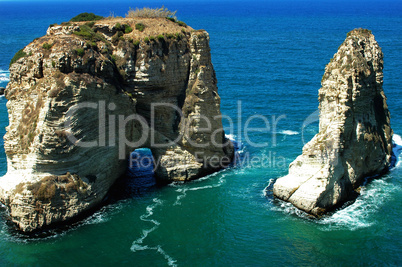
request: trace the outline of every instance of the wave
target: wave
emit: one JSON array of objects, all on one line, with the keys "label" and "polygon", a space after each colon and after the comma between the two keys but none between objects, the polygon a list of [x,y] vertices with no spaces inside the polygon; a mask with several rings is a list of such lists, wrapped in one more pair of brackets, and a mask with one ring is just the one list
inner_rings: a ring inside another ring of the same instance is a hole
[{"label": "wave", "polygon": [[394,134],[393,137],[393,150],[394,162],[391,162],[391,167],[399,168],[401,165],[401,159],[400,159],[402,152],[402,138],[400,135],[396,134]]},{"label": "wave", "polygon": [[120,212],[123,208],[123,202],[118,203],[106,205],[84,220],[78,225],[89,225],[105,223],[111,220],[112,217]]},{"label": "wave", "polygon": [[243,167],[242,165],[245,154],[246,146],[244,146],[242,142],[237,140],[236,139],[236,135],[229,134],[224,136],[229,139],[232,143],[234,147],[234,153],[233,166],[238,166]]},{"label": "wave", "polygon": [[309,215],[305,212],[296,208],[292,203],[288,202],[275,198],[273,194],[273,186],[276,180],[277,179],[270,179],[267,186],[266,186],[262,192],[262,195],[268,199],[270,203],[270,210],[278,212],[281,212],[286,214],[295,215],[302,218],[307,219],[309,218]]},{"label": "wave", "polygon": [[0,69],[0,82],[8,82],[9,80],[9,74],[10,74],[8,70],[7,71],[3,70]]},{"label": "wave", "polygon": [[107,222],[111,219],[105,211],[99,211],[94,214],[86,219],[83,223],[84,224],[92,225],[95,224],[99,224]]},{"label": "wave", "polygon": [[236,138],[237,136],[233,134],[225,134],[225,136],[226,138],[231,140],[232,141],[236,140]]},{"label": "wave", "polygon": [[237,140],[237,136],[232,134],[226,134],[225,137],[231,141],[234,147],[235,151],[235,153],[243,153],[245,148],[245,147],[242,142],[241,142]]},{"label": "wave", "polygon": [[392,183],[392,180],[390,176],[372,181],[368,186],[362,187],[362,189],[359,196],[354,203],[338,211],[331,215],[318,220],[319,224],[323,225],[322,230],[327,231],[338,229],[346,228],[350,230],[355,230],[369,227],[377,223],[373,216],[380,211],[385,202],[389,200],[396,191],[400,190],[400,187]]},{"label": "wave", "polygon": [[[343,208],[325,216],[319,219],[314,219],[307,213],[298,209],[290,203],[273,198],[272,189],[275,179],[271,179],[268,181],[268,185],[263,191],[264,196],[271,200],[270,209],[274,211],[277,211],[296,216],[321,225],[321,230],[326,231],[346,229],[354,231],[363,228],[370,227],[375,224],[377,220],[375,218],[388,200],[394,197],[396,191],[401,191],[401,187],[393,182],[393,177],[389,175],[385,175],[380,179],[373,180],[366,185],[362,186],[359,197],[352,203],[346,203]],[[400,135],[394,134],[393,139],[393,151],[397,161],[395,168],[392,171],[396,169],[398,170],[401,166],[402,146],[402,138]]]},{"label": "wave", "polygon": [[262,192],[262,194],[266,197],[267,197],[271,196],[270,192],[272,192],[273,186],[276,180],[277,179],[270,179],[268,182],[268,184],[264,189]]},{"label": "wave", "polygon": [[[353,231],[374,226],[377,222],[376,216],[385,204],[400,188],[392,183],[392,179],[389,177],[372,181],[369,185],[363,187],[358,198],[351,204],[349,203],[345,204],[345,207],[330,214],[326,215],[319,219],[314,218],[305,212],[297,208],[288,202],[271,198],[272,202],[270,206],[270,210],[287,214],[292,215],[311,222],[320,225],[319,229],[323,231],[342,230],[349,230]],[[264,194],[267,198],[271,195],[268,190],[264,190]]]}]

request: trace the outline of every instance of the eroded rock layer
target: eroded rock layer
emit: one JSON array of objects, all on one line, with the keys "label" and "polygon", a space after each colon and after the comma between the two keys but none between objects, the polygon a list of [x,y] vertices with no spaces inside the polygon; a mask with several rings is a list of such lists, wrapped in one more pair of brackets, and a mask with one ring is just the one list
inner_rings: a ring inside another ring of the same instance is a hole
[{"label": "eroded rock layer", "polygon": [[[129,154],[138,147],[151,148],[157,166],[156,175],[161,180],[169,181],[194,179],[220,169],[232,159],[233,146],[224,136],[220,114],[220,99],[217,93],[217,82],[211,61],[208,32],[197,31],[166,19],[113,19],[88,23],[79,23],[50,26],[46,35],[34,41],[24,48],[21,57],[10,68],[10,81],[5,92],[10,122],[4,139],[8,163],[8,173],[0,179],[0,199],[9,209],[10,217],[22,231],[29,232],[57,222],[68,220],[97,205],[101,202],[116,179],[126,171]],[[136,29],[137,24],[144,26]]]},{"label": "eroded rock layer", "polygon": [[382,86],[383,82],[383,53],[371,32],[363,29],[357,29],[350,32],[345,40],[327,66],[322,81],[322,87],[319,91],[319,133],[303,147],[303,152],[289,167],[289,174],[277,180],[273,189],[274,195],[279,198],[292,203],[298,208],[314,215],[319,215],[342,204],[356,195],[355,189],[361,185],[365,178],[388,171],[392,150],[392,131],[390,125],[390,116]]}]

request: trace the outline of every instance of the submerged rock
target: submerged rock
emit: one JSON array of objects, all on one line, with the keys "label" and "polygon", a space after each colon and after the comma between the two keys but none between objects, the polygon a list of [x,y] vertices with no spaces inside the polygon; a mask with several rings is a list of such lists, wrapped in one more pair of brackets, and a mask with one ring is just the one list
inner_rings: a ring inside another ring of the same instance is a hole
[{"label": "submerged rock", "polygon": [[383,82],[383,53],[371,32],[363,29],[356,29],[348,33],[347,37],[327,66],[321,83],[322,87],[319,91],[319,108],[320,112],[319,133],[303,147],[303,152],[289,167],[289,174],[278,179],[275,183],[273,189],[274,195],[283,200],[291,202],[296,207],[314,215],[318,215],[335,208],[356,196],[355,190],[361,185],[365,178],[381,174],[388,171],[392,152],[392,131],[390,125],[390,116],[382,86]]},{"label": "submerged rock", "polygon": [[[50,26],[47,35],[34,41],[24,48],[22,55],[10,68],[10,81],[5,92],[10,122],[4,139],[8,165],[7,174],[0,179],[0,199],[8,208],[11,220],[24,232],[30,232],[54,223],[71,219],[101,203],[116,179],[126,171],[129,155],[134,149],[142,147],[151,149],[155,162],[157,179],[167,182],[177,180],[191,180],[218,170],[230,162],[233,156],[233,145],[225,138],[220,114],[220,99],[217,93],[217,82],[211,59],[208,32],[198,31],[163,18],[142,19],[110,19],[89,23],[81,22]],[[136,24],[142,24],[142,30],[136,30]]]}]

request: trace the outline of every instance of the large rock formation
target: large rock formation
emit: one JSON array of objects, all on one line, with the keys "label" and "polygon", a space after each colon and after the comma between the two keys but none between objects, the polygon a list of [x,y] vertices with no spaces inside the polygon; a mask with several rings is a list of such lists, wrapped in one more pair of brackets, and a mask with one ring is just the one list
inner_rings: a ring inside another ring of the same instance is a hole
[{"label": "large rock formation", "polygon": [[392,131],[390,127],[390,117],[382,87],[383,81],[383,55],[379,46],[369,30],[357,29],[350,32],[342,45],[326,67],[322,82],[322,87],[319,91],[319,108],[320,112],[319,133],[303,147],[303,153],[289,166],[289,174],[277,180],[274,185],[273,192],[276,197],[290,202],[300,209],[314,215],[319,215],[342,204],[356,195],[354,190],[361,185],[365,178],[387,172],[392,152]]},{"label": "large rock formation", "polygon": [[156,174],[159,179],[167,182],[175,180],[190,180],[218,170],[230,162],[233,154],[233,146],[224,136],[220,114],[220,99],[217,93],[217,82],[211,61],[208,32],[195,30],[163,18],[145,19],[110,19],[87,23],[81,22],[50,26],[46,35],[32,42],[18,54],[23,56],[10,66],[10,81],[5,92],[10,122],[4,139],[8,163],[8,173],[0,179],[0,199],[8,207],[11,219],[21,231],[30,232],[56,222],[68,220],[97,205],[101,202],[116,179],[126,171],[129,153],[142,146],[151,149],[157,165]]}]

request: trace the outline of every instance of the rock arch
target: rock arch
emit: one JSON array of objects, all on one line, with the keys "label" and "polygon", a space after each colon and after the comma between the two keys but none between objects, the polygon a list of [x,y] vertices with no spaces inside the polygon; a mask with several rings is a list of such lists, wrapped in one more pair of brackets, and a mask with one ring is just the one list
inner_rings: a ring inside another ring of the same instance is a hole
[{"label": "rock arch", "polygon": [[[71,219],[100,203],[116,179],[126,170],[129,153],[139,147],[150,148],[158,164],[156,174],[159,179],[167,182],[177,180],[190,180],[221,169],[224,164],[212,165],[208,160],[214,157],[227,164],[233,158],[233,145],[225,138],[220,114],[220,99],[217,93],[217,82],[211,61],[208,32],[195,31],[188,27],[182,27],[173,22],[163,19],[163,23],[152,30],[161,32],[157,39],[146,38],[134,43],[129,35],[116,40],[101,32],[116,32],[112,20],[97,22],[92,28],[98,39],[97,43],[91,44],[71,32],[82,30],[80,22],[72,26],[56,26],[49,28],[47,35],[36,40],[23,49],[26,55],[10,67],[10,82],[6,90],[10,121],[5,138],[5,147],[8,163],[8,172],[0,181],[0,200],[7,205],[12,219],[22,231],[31,232],[54,223]],[[170,32],[166,33],[163,24],[168,24]]]}]

